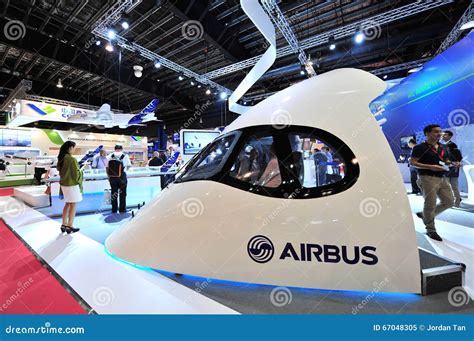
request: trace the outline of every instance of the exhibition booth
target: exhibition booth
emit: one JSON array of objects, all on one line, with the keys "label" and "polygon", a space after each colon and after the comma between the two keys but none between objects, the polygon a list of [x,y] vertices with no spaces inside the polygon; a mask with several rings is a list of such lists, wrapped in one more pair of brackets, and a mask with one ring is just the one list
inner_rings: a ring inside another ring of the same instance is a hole
[{"label": "exhibition booth", "polygon": [[[470,162],[474,148],[473,100],[472,91],[474,31],[392,86],[375,74],[355,68],[338,68],[295,83],[252,105],[246,105],[244,94],[271,68],[277,57],[275,28],[258,3],[245,2],[244,11],[269,43],[264,56],[255,64],[229,98],[221,98],[230,110],[240,115],[223,129],[182,129],[142,135],[110,134],[109,129],[145,125],[156,120],[157,97],[137,114],[114,110],[106,103],[102,107],[35,100],[34,96],[16,98],[5,126],[0,126],[0,232],[17,242],[51,273],[80,306],[67,311],[106,314],[211,314],[272,313],[278,304],[267,302],[276,289],[291,293],[293,303],[279,312],[294,313],[358,313],[365,298],[368,313],[381,313],[379,302],[415,313],[454,313],[458,307],[445,300],[446,293],[459,288],[474,295],[474,259],[470,237],[474,204],[474,167]],[[423,215],[423,196],[410,195],[410,141],[425,143],[423,128],[432,122],[453,133],[453,140],[464,154],[458,184],[463,199],[459,207],[447,209],[435,222],[445,241],[428,238]],[[73,156],[79,163],[81,200],[65,202],[65,186],[56,167],[61,147],[68,141],[76,143]],[[22,126],[44,121],[71,125],[70,131]],[[75,223],[81,232],[64,224],[68,204],[74,204]],[[114,150],[123,151],[116,175],[109,168]],[[308,307],[308,300],[323,300],[329,296],[333,299],[322,307]],[[91,162],[105,151],[106,165],[100,169]],[[113,208],[119,195],[126,197],[126,205]],[[64,312],[53,307],[49,313]]]}]

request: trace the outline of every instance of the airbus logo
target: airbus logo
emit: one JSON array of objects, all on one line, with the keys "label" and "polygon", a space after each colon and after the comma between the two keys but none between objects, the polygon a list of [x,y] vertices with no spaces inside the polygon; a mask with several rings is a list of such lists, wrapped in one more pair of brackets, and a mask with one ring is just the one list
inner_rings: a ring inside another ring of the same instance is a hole
[{"label": "airbus logo", "polygon": [[247,250],[249,255],[255,262],[260,263],[265,263],[271,260],[274,254],[274,247],[272,242],[266,237],[261,235],[257,235],[250,239],[247,246]]},{"label": "airbus logo", "polygon": [[[309,243],[300,243],[297,247],[291,243],[287,241],[279,257],[279,260],[308,261],[315,261],[325,263],[336,263],[343,262],[350,265],[361,263],[367,265],[374,265],[378,263],[378,258],[376,254],[376,247],[370,246],[353,246],[351,247],[344,245],[339,246],[335,245],[324,245]],[[271,240],[266,236],[258,235],[251,238],[248,243],[247,248],[248,253],[251,259],[258,263],[265,263],[271,260],[275,252],[275,248]]]}]

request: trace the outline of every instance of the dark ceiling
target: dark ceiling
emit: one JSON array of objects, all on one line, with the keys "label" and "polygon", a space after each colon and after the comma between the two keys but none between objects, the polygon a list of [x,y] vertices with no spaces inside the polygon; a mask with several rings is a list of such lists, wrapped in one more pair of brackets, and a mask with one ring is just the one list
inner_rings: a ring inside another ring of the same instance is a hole
[{"label": "dark ceiling", "polygon": [[[104,51],[104,42],[98,47],[91,32],[98,19],[103,16],[115,1],[83,0],[44,0],[14,1],[0,0],[0,28],[12,20],[19,20],[27,27],[23,39],[12,41],[1,35],[0,44],[0,104],[23,78],[32,79],[33,85],[32,94],[94,105],[110,102],[114,108],[127,112],[142,109],[154,96],[161,100],[156,116],[165,121],[169,131],[177,129],[192,117],[196,106],[208,100],[212,103],[202,116],[202,122],[194,120],[194,127],[208,127],[228,124],[236,116],[227,110],[225,102],[216,94],[206,95],[204,86],[191,85],[189,79],[179,80],[177,73],[163,67],[156,69],[153,62],[126,50],[121,53]],[[212,0],[170,1],[144,0],[126,17],[131,26],[126,30],[115,26],[119,34],[199,74],[205,73],[264,53],[267,46],[263,37],[243,12],[237,0]],[[471,2],[460,0],[381,26],[379,37],[356,46],[351,37],[337,41],[337,47],[333,52],[323,45],[305,51],[312,57],[317,74],[341,67],[357,67],[368,71],[432,56]],[[408,1],[296,1],[279,1],[279,5],[299,40],[406,5]],[[249,91],[248,95],[277,91],[303,79],[297,57],[293,54],[278,59],[270,71]],[[198,20],[205,31],[199,39],[186,39],[182,32],[183,25],[191,20]],[[212,80],[230,89],[235,89],[249,68]],[[66,124],[40,122],[39,126],[60,129],[71,128]],[[147,128],[139,128],[145,135],[154,136],[157,123],[149,123]],[[132,69],[135,64],[143,66],[143,76],[136,79]],[[407,70],[388,75],[389,79],[406,76]],[[278,47],[288,45],[283,37],[278,33]],[[61,90],[55,86],[59,78],[65,86]],[[135,132],[135,127],[121,132]],[[78,129],[94,131],[86,126]]]}]

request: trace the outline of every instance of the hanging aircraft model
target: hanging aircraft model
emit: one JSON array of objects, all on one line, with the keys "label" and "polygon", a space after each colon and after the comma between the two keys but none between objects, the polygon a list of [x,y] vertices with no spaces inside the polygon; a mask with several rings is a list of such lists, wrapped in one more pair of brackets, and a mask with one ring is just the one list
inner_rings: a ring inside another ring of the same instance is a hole
[{"label": "hanging aircraft model", "polygon": [[158,104],[158,99],[153,99],[143,110],[136,114],[114,114],[109,104],[104,104],[95,112],[83,112],[72,115],[68,117],[67,121],[71,123],[86,124],[105,126],[105,128],[111,128],[117,126],[120,128],[124,129],[130,126],[137,125],[142,125],[147,122],[153,121],[157,121],[154,113]]}]

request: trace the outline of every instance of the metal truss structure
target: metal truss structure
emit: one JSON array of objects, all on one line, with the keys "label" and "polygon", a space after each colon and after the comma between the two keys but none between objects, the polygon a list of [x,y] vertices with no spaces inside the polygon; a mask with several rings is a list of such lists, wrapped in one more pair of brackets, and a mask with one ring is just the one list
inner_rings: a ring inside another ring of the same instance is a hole
[{"label": "metal truss structure", "polygon": [[32,86],[32,81],[30,80],[22,79],[18,85],[11,91],[9,95],[3,103],[1,107],[0,106],[0,111],[2,111],[7,112],[11,110],[11,107],[14,101],[14,100],[24,98],[26,94],[26,92],[31,90]]},{"label": "metal truss structure", "polygon": [[[126,49],[154,62],[158,62],[163,66],[209,87],[214,88],[229,95],[232,93],[232,90],[214,82],[204,75],[201,75],[170,60],[134,42],[131,42],[125,38],[117,34],[113,40],[122,48]],[[142,1],[140,0],[122,0],[114,4],[109,11],[97,21],[92,33],[99,37],[112,43],[112,42],[108,35],[108,30],[120,20],[122,13],[130,11]]]},{"label": "metal truss structure", "polygon": [[471,1],[471,3],[446,38],[442,43],[436,53],[436,55],[440,54],[447,49],[456,42],[461,33],[460,29],[462,25],[470,21],[474,21],[474,1]]},{"label": "metal truss structure", "polygon": [[[328,43],[330,38],[339,39],[355,34],[357,31],[370,29],[381,30],[381,26],[400,19],[447,4],[452,3],[454,0],[433,0],[429,1],[418,1],[371,17],[363,20],[340,27],[306,39],[301,41],[299,45],[301,49],[305,50]],[[209,79],[213,79],[239,71],[255,65],[262,56],[257,56],[246,60],[226,66],[203,75]],[[286,46],[277,49],[277,58],[292,54],[293,50],[291,46]]]},{"label": "metal truss structure", "polygon": [[277,26],[281,33],[288,43],[293,52],[297,54],[300,62],[305,68],[309,76],[315,76],[316,74],[311,62],[310,57],[307,56],[305,52],[301,47],[299,42],[291,27],[280,8],[278,6],[275,0],[262,0],[263,7],[269,15],[275,26]]}]

